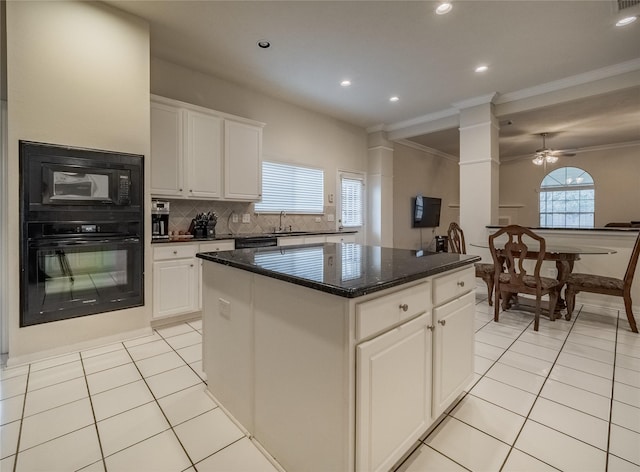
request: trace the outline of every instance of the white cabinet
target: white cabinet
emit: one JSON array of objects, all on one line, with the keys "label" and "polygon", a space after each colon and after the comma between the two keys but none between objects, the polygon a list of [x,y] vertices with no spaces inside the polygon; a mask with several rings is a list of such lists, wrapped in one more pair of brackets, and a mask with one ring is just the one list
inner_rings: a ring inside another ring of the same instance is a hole
[{"label": "white cabinet", "polygon": [[197,245],[187,244],[179,246],[175,245],[154,248],[153,277],[153,318],[160,318],[198,311],[200,304],[199,281],[200,268],[195,257]]},{"label": "white cabinet", "polygon": [[253,201],[261,199],[262,161],[262,128],[254,125],[226,120],[225,124],[224,183],[224,195],[227,200],[247,200]]},{"label": "white cabinet", "polygon": [[220,240],[197,244],[199,243],[158,244],[153,246],[153,304],[152,317],[156,319],[196,312],[201,310],[202,277],[201,270],[201,259],[196,258],[197,252],[215,252],[225,250],[234,250],[234,240]]},{"label": "white cabinet", "polygon": [[433,312],[435,331],[434,329],[433,406],[434,418],[437,418],[472,381],[474,372],[474,342],[475,280],[471,279],[472,284],[468,283],[469,277],[474,275],[473,269],[466,269],[449,275],[434,280],[434,301],[458,290],[464,289],[465,295],[456,294],[452,300],[434,308]]},{"label": "white cabinet", "polygon": [[431,417],[431,376],[432,354],[431,313],[425,314],[356,347],[357,374],[356,395],[356,471],[388,471],[393,465],[429,426]]},{"label": "white cabinet", "polygon": [[195,111],[187,110],[183,112],[185,117],[186,157],[184,161],[185,173],[187,177],[185,182],[183,195],[188,198],[207,199],[216,199],[222,196],[221,188],[222,182],[220,171],[221,167],[221,157],[223,120],[218,117]]},{"label": "white cabinet", "polygon": [[151,109],[151,196],[169,196],[175,198],[192,198],[202,200],[214,200],[255,201],[261,198],[262,124],[187,103],[152,95]]},{"label": "white cabinet", "polygon": [[151,157],[151,194],[159,196],[181,197],[183,193],[183,161],[182,157],[183,151],[183,115],[180,109],[171,105],[151,101]]}]

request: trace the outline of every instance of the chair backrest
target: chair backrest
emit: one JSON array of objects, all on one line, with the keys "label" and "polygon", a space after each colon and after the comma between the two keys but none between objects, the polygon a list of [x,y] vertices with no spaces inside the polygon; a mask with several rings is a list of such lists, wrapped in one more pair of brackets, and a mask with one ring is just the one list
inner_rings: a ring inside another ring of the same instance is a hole
[{"label": "chair backrest", "polygon": [[624,278],[624,290],[630,290],[640,253],[640,230],[636,239],[636,240]]},{"label": "chair backrest", "polygon": [[464,232],[456,222],[451,222],[447,231],[448,239],[450,247],[452,253],[462,254],[466,254],[466,248],[464,236]]},{"label": "chair backrest", "polygon": [[[496,278],[501,270],[504,262],[508,273],[510,277],[509,285],[518,286],[524,286],[524,276],[528,275],[524,265],[525,259],[535,260],[535,266],[533,276],[536,281],[536,288],[541,289],[542,287],[540,281],[540,273],[546,250],[546,242],[544,238],[538,235],[529,229],[518,225],[509,225],[501,229],[489,236],[489,246],[496,269]],[[496,248],[494,239],[506,234],[508,238],[503,247]],[[537,247],[530,248],[526,243],[532,244],[529,238],[537,243]],[[529,253],[537,253],[537,258]]]}]

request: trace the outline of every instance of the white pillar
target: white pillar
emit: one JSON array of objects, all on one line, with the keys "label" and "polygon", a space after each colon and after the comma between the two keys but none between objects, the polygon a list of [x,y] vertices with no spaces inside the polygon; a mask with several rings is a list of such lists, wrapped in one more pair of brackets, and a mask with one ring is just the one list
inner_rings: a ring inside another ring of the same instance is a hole
[{"label": "white pillar", "polygon": [[379,131],[369,135],[367,189],[367,220],[366,225],[367,229],[366,244],[388,247],[393,247],[393,154],[394,150],[393,143],[387,140],[385,132]]},{"label": "white pillar", "polygon": [[497,224],[498,218],[499,172],[499,149],[498,144],[499,128],[498,123],[494,115],[491,95],[466,103],[455,104],[460,110],[460,225],[465,233],[468,253],[486,256],[488,252],[473,248],[470,243],[484,241],[487,237],[486,225]]}]

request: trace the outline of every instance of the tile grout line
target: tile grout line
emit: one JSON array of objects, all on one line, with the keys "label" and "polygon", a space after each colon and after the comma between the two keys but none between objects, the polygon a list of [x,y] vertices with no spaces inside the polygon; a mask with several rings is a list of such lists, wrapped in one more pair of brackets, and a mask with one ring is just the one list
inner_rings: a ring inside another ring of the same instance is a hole
[{"label": "tile grout line", "polygon": [[[200,375],[195,370],[182,356],[163,336],[163,335],[156,330],[160,337],[170,346],[173,351],[191,370],[205,385],[208,385],[206,381],[200,377]],[[203,338],[202,334],[197,330],[194,330],[199,333],[201,338],[201,352],[203,349],[203,342],[202,338]],[[184,347],[190,347],[189,345]],[[194,328],[189,325],[192,329]],[[194,344],[195,345],[198,343]],[[202,362],[202,357],[201,360]]]},{"label": "tile grout line", "polygon": [[83,376],[84,378],[89,400],[94,421],[94,425],[98,441],[102,463],[105,471],[106,472],[108,471],[105,458],[101,439],[97,423],[98,423],[95,412],[92,395],[90,389],[85,369],[84,362],[82,355],[79,353],[80,360],[83,372]]},{"label": "tile grout line", "polygon": [[618,315],[616,321],[616,330],[614,352],[613,370],[611,386],[611,397],[609,407],[609,418],[607,436],[607,441],[605,463],[605,472],[607,472],[609,467],[609,461],[611,438],[612,414],[613,409],[614,395],[615,384],[616,370],[616,365],[618,345],[617,346],[618,333],[620,326],[620,312],[618,309]]},{"label": "tile grout line", "polygon": [[24,418],[24,413],[26,408],[29,380],[31,372],[31,365],[30,363],[27,372],[27,377],[25,387],[24,399],[22,407],[22,411],[20,421],[20,425],[18,435],[18,440],[16,446],[15,456],[12,470],[15,472],[17,471],[18,458],[21,438],[23,424]]},{"label": "tile grout line", "polygon": [[[150,387],[146,380],[129,351],[127,347],[125,346],[127,353],[131,358],[134,365],[142,379],[147,387],[160,411],[167,422],[169,428],[172,432],[180,445],[194,470],[198,470],[197,469],[194,462],[191,457],[188,453],[184,445],[180,439],[169,419],[161,406],[155,394]],[[164,432],[163,431],[150,437],[153,437]],[[132,446],[141,442],[140,440],[138,443],[133,444],[127,447],[132,447]],[[171,347],[163,338],[161,339]]]}]

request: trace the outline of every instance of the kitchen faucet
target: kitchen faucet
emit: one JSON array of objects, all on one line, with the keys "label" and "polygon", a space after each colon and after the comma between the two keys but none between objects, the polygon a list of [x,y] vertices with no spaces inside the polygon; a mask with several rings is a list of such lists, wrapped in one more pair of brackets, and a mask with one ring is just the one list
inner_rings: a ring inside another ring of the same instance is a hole
[{"label": "kitchen faucet", "polygon": [[282,223],[282,218],[287,215],[285,211],[281,211],[279,217],[279,226],[278,231],[282,232],[281,231],[283,230]]}]

